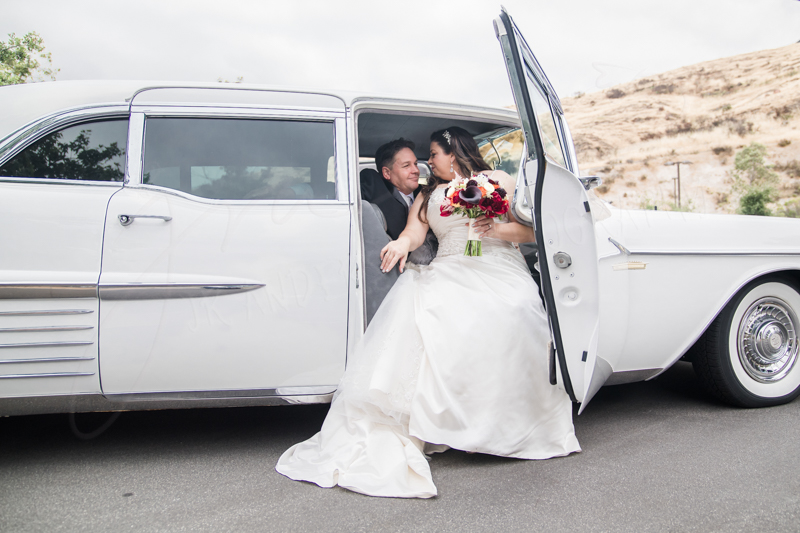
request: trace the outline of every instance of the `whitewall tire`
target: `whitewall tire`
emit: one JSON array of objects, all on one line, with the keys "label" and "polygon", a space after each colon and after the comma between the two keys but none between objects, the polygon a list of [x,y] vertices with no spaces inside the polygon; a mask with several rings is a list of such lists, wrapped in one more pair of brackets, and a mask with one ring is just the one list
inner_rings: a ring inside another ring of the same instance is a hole
[{"label": "whitewall tire", "polygon": [[693,365],[704,386],[710,393],[726,402],[743,407],[763,407],[787,403],[800,395],[800,364],[798,352],[800,348],[800,294],[791,280],[776,275],[753,281],[742,289],[726,306],[693,348]]}]

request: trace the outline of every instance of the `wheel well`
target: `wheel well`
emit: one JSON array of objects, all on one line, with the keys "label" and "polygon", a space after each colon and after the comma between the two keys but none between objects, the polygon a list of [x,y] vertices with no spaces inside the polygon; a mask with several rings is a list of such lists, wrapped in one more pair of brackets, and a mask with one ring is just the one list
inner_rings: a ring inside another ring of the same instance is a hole
[{"label": "wheel well", "polygon": [[772,278],[787,281],[792,284],[793,287],[800,292],[800,270],[794,269],[787,269],[785,270],[779,270],[761,274],[748,280],[740,285],[728,298],[724,305],[718,309],[714,316],[711,318],[701,334],[695,342],[684,354],[680,360],[691,362],[698,345],[702,340],[711,324],[716,320],[719,315],[742,290],[755,282],[758,282]]}]

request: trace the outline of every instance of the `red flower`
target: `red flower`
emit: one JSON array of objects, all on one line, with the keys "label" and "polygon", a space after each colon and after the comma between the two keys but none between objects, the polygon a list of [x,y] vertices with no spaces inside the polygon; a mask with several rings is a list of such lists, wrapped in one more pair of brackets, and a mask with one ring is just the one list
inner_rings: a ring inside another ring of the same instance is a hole
[{"label": "red flower", "polygon": [[505,198],[507,195],[507,193],[505,189],[501,188],[496,188],[494,192],[500,195],[500,197]]},{"label": "red flower", "polygon": [[445,205],[441,205],[440,208],[440,215],[443,217],[447,217],[452,215],[452,208],[449,206]]}]

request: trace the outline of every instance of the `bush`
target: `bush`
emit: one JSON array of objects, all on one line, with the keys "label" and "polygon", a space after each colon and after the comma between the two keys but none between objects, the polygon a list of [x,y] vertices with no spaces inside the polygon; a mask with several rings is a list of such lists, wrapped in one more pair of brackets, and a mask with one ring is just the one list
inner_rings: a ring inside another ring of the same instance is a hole
[{"label": "bush", "polygon": [[738,213],[746,215],[770,216],[772,212],[766,205],[772,200],[773,194],[769,188],[750,187],[740,199]]},{"label": "bush", "polygon": [[790,145],[791,144],[791,140],[787,139],[783,139],[778,142],[778,146],[782,148]]},{"label": "bush", "polygon": [[615,99],[620,98],[625,96],[626,94],[625,92],[619,89],[612,89],[606,93],[606,97],[611,99]]},{"label": "bush", "polygon": [[800,199],[797,199],[790,201],[780,207],[778,214],[781,216],[791,218],[800,218]]},{"label": "bush", "polygon": [[712,148],[712,151],[716,156],[725,155],[727,156],[732,155],[733,151],[732,147],[728,146],[718,146]]}]

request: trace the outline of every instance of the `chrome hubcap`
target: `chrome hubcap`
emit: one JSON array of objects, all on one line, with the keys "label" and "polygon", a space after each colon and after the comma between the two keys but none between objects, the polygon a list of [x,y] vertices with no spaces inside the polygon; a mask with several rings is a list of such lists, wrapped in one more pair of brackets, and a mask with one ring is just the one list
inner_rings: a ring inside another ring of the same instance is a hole
[{"label": "chrome hubcap", "polygon": [[757,381],[766,383],[780,381],[791,371],[797,359],[798,353],[798,320],[792,308],[783,301],[777,298],[768,297],[756,301],[746,310],[740,323],[737,340],[739,359],[746,372]]}]

